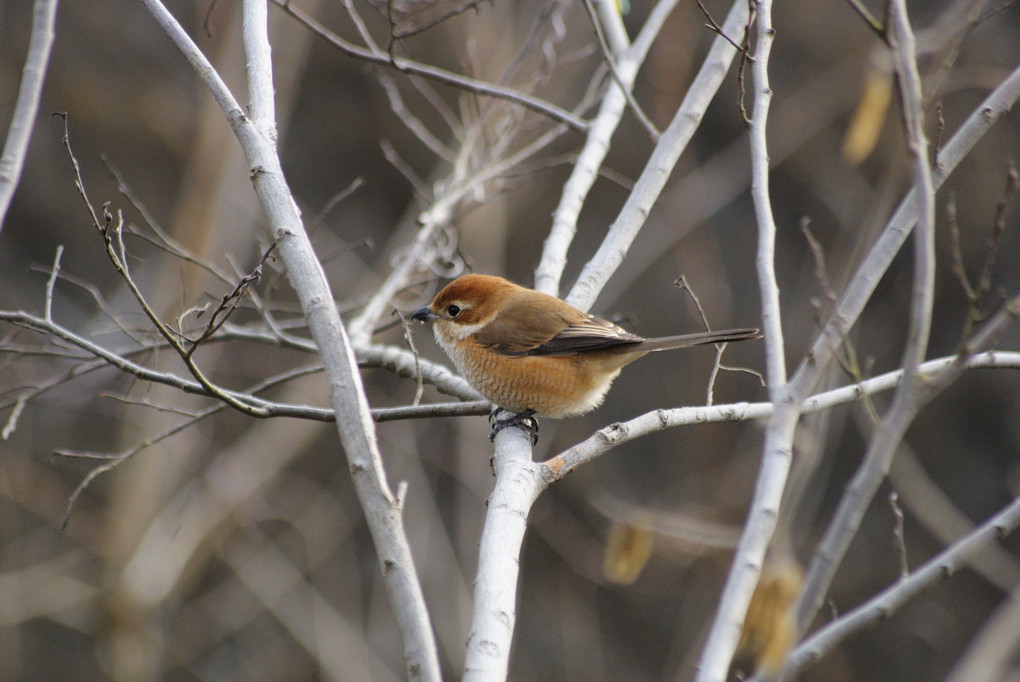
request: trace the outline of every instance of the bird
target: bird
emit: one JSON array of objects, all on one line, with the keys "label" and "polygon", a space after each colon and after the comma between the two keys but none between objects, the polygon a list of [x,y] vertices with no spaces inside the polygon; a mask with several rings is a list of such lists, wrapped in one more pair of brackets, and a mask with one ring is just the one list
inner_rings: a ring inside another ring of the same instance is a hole
[{"label": "bird", "polygon": [[435,339],[467,382],[493,404],[517,416],[496,423],[491,438],[504,426],[534,417],[564,418],[581,415],[598,407],[623,367],[650,352],[707,344],[749,340],[762,337],[757,328],[732,329],[644,339],[613,323],[587,313],[551,295],[523,287],[501,277],[470,273],[454,280],[439,291],[430,304],[413,312],[411,320],[432,324]]}]

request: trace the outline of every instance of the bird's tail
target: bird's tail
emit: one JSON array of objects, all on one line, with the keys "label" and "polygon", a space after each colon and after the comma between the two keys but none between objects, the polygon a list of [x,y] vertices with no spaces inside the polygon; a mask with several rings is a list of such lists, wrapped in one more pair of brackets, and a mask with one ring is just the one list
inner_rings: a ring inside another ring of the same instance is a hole
[{"label": "bird's tail", "polygon": [[698,345],[733,342],[757,339],[762,336],[759,329],[750,328],[719,331],[710,331],[674,336],[662,337],[647,339],[632,347],[631,351],[643,351],[648,352],[681,348]]}]

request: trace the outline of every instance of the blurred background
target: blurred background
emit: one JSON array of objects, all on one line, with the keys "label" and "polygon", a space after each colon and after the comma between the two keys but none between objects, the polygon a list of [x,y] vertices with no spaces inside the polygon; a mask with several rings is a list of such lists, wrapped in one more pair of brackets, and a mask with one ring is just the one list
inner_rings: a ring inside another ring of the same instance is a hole
[{"label": "blurred background", "polygon": [[[333,425],[278,419],[258,422],[225,410],[146,448],[88,486],[61,529],[71,493],[98,462],[57,451],[117,454],[139,447],[213,403],[104,368],[84,372],[62,345],[1,324],[0,421],[7,423],[26,388],[40,385],[0,447],[0,679],[389,680],[404,676],[400,645],[375,556]],[[234,137],[208,92],[139,2],[61,4],[56,40],[24,175],[0,236],[0,308],[41,314],[56,249],[64,245],[53,318],[87,338],[121,349],[153,332],[106,257],[77,190],[58,112],[66,112],[71,144],[93,205],[107,203],[143,236],[126,237],[133,276],[165,321],[222,298],[232,287],[155,245],[148,219],[195,256],[241,278],[266,249],[262,218]],[[684,529],[709,523],[723,546],[744,518],[761,452],[760,424],[736,423],[673,429],[625,444],[552,487],[535,505],[523,550],[512,680],[682,680],[690,677],[728,569],[730,551],[695,541]],[[270,7],[281,158],[342,312],[355,314],[411,242],[417,216],[443,188],[453,166],[484,167],[557,126],[547,117],[346,56],[275,6]],[[820,243],[831,287],[839,293],[911,183],[900,115],[883,44],[845,1],[792,0],[776,4],[769,137],[787,363],[795,368],[832,308],[802,226]],[[730,72],[637,241],[592,310],[646,336],[698,331],[703,324],[689,294],[673,284],[683,275],[714,328],[760,326],[747,143],[735,67]],[[900,568],[891,492],[903,510],[906,559],[913,568],[1009,502],[1020,486],[1020,382],[1007,370],[968,373],[920,414],[853,543],[816,626],[896,581]],[[408,33],[393,49],[414,60],[531,92],[570,110],[583,100],[602,61],[580,2],[485,3],[353,1],[367,31],[385,51],[392,17]],[[448,678],[461,676],[480,532],[492,479],[484,417],[379,423],[378,436],[391,483],[408,482],[407,526]],[[801,680],[931,680],[945,677],[1020,579],[1017,539],[805,670]],[[501,274],[529,286],[581,137],[569,131],[460,205],[431,267],[393,304],[404,312],[423,305],[448,278],[467,270]],[[1020,62],[1020,6],[927,0],[908,3],[918,37],[932,143],[944,140]],[[1020,158],[1020,126],[1014,113],[994,126],[939,192],[937,297],[930,356],[952,355],[960,345],[969,304],[955,273],[947,205],[954,204],[962,263],[973,279],[980,272],[1011,162]],[[799,493],[782,524],[794,556],[807,563],[865,448],[872,425],[869,406],[857,403],[804,419],[797,440]],[[646,357],[622,374],[601,409],[580,419],[543,421],[536,458],[547,459],[607,424],[662,407],[704,404],[714,353],[702,349]],[[714,39],[696,2],[674,8],[637,79],[634,96],[660,130],[668,124]],[[564,276],[564,295],[623,204],[654,143],[628,112],[583,212]],[[900,365],[912,274],[909,247],[885,276],[851,337],[861,377]],[[166,4],[245,103],[239,1]],[[219,384],[240,389],[317,359],[292,348],[234,340],[203,347],[197,360]],[[30,35],[31,2],[0,3],[0,129],[7,130]],[[1005,207],[984,315],[1020,289],[1020,201]],[[415,382],[367,367],[363,375],[373,407],[409,404]],[[349,41],[365,44],[342,1],[300,0],[297,6]],[[723,370],[714,387],[714,402],[763,401],[767,394],[753,374]],[[271,259],[255,289],[282,319],[297,319],[287,279]],[[315,374],[270,391],[277,400],[327,406],[326,384]],[[637,520],[639,528],[620,561],[631,568],[606,572],[607,540]],[[725,364],[762,370],[762,344],[730,346]],[[653,5],[635,0],[624,20],[633,39]],[[447,362],[424,328],[415,327],[415,345],[429,359]],[[138,362],[182,373],[168,352],[137,354]],[[400,325],[386,323],[373,340],[405,347]],[[454,154],[446,160],[414,133],[422,125]],[[704,6],[721,24],[730,5],[708,0]],[[836,365],[825,386],[854,381]],[[997,347],[1017,349],[1020,333],[1012,328]],[[247,303],[231,321],[258,322]],[[871,406],[881,414],[890,396],[879,395]],[[425,400],[448,400],[426,386]]]}]

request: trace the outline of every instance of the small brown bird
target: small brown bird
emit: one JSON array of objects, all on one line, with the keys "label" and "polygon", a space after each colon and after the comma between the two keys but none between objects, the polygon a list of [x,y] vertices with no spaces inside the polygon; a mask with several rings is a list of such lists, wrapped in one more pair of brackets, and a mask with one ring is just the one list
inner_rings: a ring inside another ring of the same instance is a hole
[{"label": "small brown bird", "polygon": [[485,397],[502,408],[527,417],[533,415],[559,418],[587,413],[600,405],[612,382],[624,366],[650,352],[706,344],[760,338],[759,329],[741,329],[645,339],[607,321],[585,313],[558,298],[522,287],[500,277],[471,274],[456,279],[437,294],[430,305],[417,310],[411,318],[425,323],[432,322],[436,339],[468,382]]}]

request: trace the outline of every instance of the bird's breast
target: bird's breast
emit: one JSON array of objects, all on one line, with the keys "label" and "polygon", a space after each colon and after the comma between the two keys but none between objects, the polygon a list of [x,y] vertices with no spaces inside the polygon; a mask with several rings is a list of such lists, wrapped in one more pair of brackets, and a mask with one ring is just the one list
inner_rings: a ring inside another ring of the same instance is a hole
[{"label": "bird's breast", "polygon": [[562,356],[513,356],[503,354],[481,345],[470,337],[457,342],[447,349],[459,372],[485,397],[501,407],[518,413],[531,409],[539,415],[557,418],[586,413],[599,405],[622,366],[636,358],[606,353],[584,353]]}]

